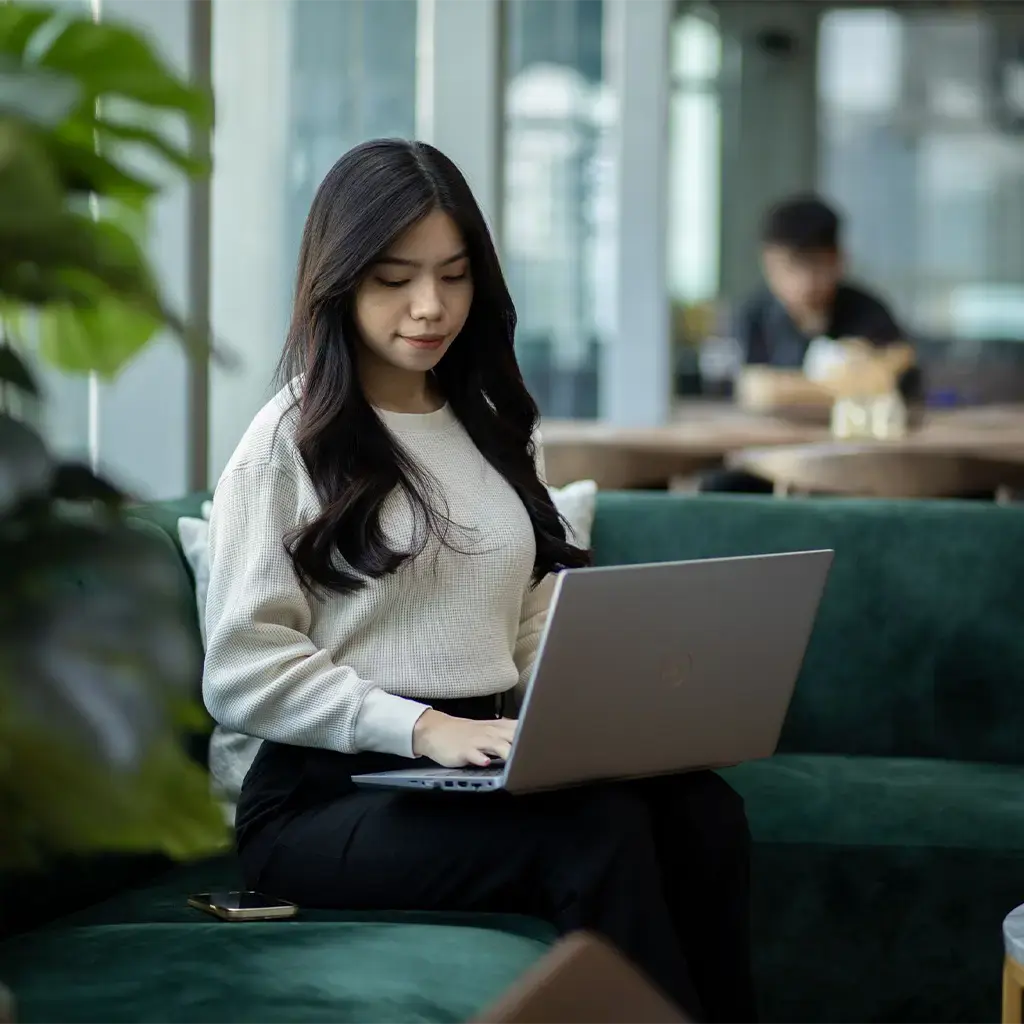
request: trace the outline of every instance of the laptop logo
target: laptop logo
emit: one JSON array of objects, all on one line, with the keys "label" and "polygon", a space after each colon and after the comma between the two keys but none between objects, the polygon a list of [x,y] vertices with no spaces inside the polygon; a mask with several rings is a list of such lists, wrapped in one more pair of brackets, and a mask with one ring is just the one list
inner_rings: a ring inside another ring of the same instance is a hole
[{"label": "laptop logo", "polygon": [[663,664],[660,674],[660,681],[665,685],[673,689],[680,689],[693,674],[693,662],[692,655],[688,652],[680,656],[676,656]]}]

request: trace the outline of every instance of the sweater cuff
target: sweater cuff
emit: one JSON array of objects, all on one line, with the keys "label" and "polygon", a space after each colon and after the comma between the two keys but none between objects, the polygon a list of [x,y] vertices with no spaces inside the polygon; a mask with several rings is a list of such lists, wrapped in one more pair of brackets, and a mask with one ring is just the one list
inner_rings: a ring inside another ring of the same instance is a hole
[{"label": "sweater cuff", "polygon": [[413,759],[413,730],[417,722],[428,706],[412,700],[391,694],[376,687],[366,695],[357,717],[355,728],[355,746],[357,750],[393,754]]}]

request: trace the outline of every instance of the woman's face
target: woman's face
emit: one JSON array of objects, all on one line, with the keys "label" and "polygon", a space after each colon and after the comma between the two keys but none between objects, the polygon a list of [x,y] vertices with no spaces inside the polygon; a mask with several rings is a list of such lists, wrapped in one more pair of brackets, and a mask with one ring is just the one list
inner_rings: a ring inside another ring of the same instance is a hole
[{"label": "woman's face", "polygon": [[364,356],[369,358],[376,372],[389,368],[410,372],[425,373],[435,367],[465,324],[473,298],[473,286],[465,244],[457,227],[447,214],[436,210],[407,231],[371,269],[356,291],[355,314]]}]

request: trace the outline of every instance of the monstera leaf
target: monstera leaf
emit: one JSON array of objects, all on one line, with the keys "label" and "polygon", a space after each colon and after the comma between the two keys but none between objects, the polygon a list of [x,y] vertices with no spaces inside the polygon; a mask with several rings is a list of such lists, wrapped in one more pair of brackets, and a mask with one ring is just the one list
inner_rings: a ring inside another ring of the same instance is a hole
[{"label": "monstera leaf", "polygon": [[[0,811],[0,866],[24,866],[55,852],[100,849],[161,850],[177,858],[201,854],[224,845],[223,819],[210,798],[206,773],[188,758],[178,741],[180,730],[204,723],[191,697],[200,669],[190,609],[182,604],[175,568],[164,545],[124,519],[119,492],[82,465],[55,463],[40,438],[23,423],[0,413]],[[0,380],[30,392],[34,386],[29,371],[11,350],[0,349]]]},{"label": "monstera leaf", "polygon": [[197,140],[211,128],[211,98],[170,71],[146,40],[126,27],[14,2],[0,3],[0,869],[27,867],[54,854],[100,850],[154,850],[185,858],[218,849],[226,842],[222,816],[210,798],[206,773],[181,749],[180,734],[205,718],[193,695],[200,669],[191,608],[182,604],[171,553],[126,517],[120,492],[85,466],[57,462],[39,435],[17,415],[41,397],[23,354],[29,351],[67,370],[114,376],[159,331],[169,329],[205,352],[208,340],[168,306],[141,244],[150,203],[174,176],[204,174],[206,162],[166,137],[166,118],[177,118]]},{"label": "monstera leaf", "polygon": [[[194,348],[206,341],[167,305],[139,241],[149,203],[176,174],[204,174],[208,164],[169,139],[160,127],[169,117],[184,120],[194,136],[209,130],[213,114],[210,97],[172,72],[146,41],[126,27],[16,3],[0,4],[0,291],[9,307],[32,308],[39,332],[18,342],[26,347],[37,337],[41,356],[71,373],[96,371],[111,378],[160,331],[168,327]],[[141,164],[151,172],[145,177],[135,169]]]}]

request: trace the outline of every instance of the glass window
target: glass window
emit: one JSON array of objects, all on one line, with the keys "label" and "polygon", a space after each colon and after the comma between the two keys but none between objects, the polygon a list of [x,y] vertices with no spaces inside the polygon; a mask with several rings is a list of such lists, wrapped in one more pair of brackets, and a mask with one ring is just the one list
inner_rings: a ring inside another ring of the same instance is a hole
[{"label": "glass window", "polygon": [[847,216],[847,244],[853,273],[888,296],[911,331],[925,337],[981,339],[995,334],[1024,338],[1024,245],[1024,136],[1013,128],[1015,51],[1003,54],[1005,33],[985,10],[955,12],[870,9],[832,11],[822,19],[819,54],[819,131],[821,188],[838,202]]},{"label": "glass window", "polygon": [[604,76],[602,0],[521,0],[505,5],[505,128],[502,236],[504,263],[519,316],[518,353],[527,383],[545,415],[570,418],[594,417],[597,413],[599,352],[609,323],[604,304],[612,290],[601,285],[611,274],[614,221],[609,129],[614,115]]},{"label": "glass window", "polygon": [[715,333],[719,289],[721,213],[721,84],[722,43],[720,32],[710,13],[684,13],[673,22],[670,41],[670,66],[668,188],[668,287],[672,312],[673,367],[677,391],[686,392],[700,388],[699,351],[706,355],[715,347],[709,340]]},{"label": "glass window", "polygon": [[702,16],[686,15],[673,24],[670,50],[672,82],[670,101],[669,195],[670,199],[669,261],[670,289],[673,300],[687,304],[706,302],[718,293],[720,198],[720,99],[718,91],[718,76],[721,59],[721,40],[716,26]]},{"label": "glass window", "polygon": [[412,137],[415,131],[417,19],[417,0],[262,0],[258,3],[218,0],[213,5],[213,82],[218,105],[211,198],[211,318],[215,334],[238,354],[238,367],[211,369],[210,469],[215,478],[253,416],[270,395],[289,320],[297,254],[305,218],[318,185],[333,163],[349,148],[369,138],[384,136]]},{"label": "glass window", "polygon": [[292,267],[295,263],[302,227],[318,185],[336,160],[354,145],[371,138],[390,137],[412,138],[415,134],[416,59],[416,0],[299,0],[291,4],[291,77],[290,90],[288,196],[286,232]]}]

